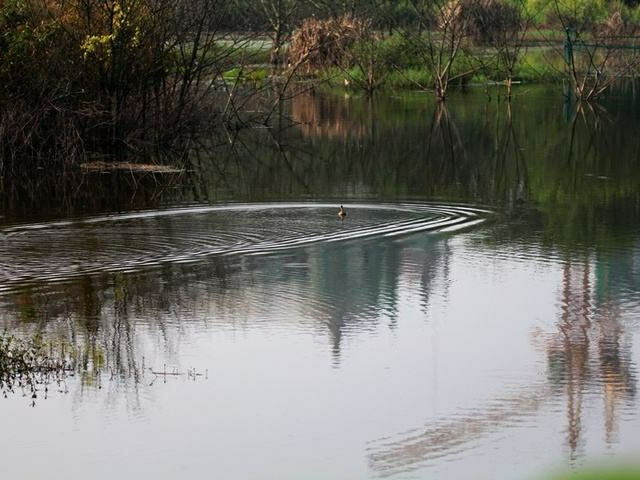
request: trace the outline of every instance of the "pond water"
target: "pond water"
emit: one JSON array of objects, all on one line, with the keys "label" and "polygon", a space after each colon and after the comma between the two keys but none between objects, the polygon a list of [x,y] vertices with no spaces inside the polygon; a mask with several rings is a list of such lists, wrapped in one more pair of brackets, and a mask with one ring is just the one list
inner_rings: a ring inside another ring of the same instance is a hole
[{"label": "pond water", "polygon": [[[55,351],[72,352],[78,363],[62,383],[42,386],[34,405],[18,391],[0,400],[0,473],[3,478],[177,478],[273,479],[464,478],[544,478],[551,472],[603,461],[629,461],[640,455],[638,379],[640,356],[640,189],[638,103],[631,92],[622,92],[597,106],[568,107],[557,89],[521,89],[510,107],[492,91],[455,95],[443,107],[424,94],[364,98],[316,93],[296,96],[286,108],[294,122],[279,129],[241,131],[213,151],[221,139],[209,139],[192,156],[187,172],[177,175],[90,173],[67,181],[48,177],[3,187],[0,217],[0,328],[24,338],[41,335]],[[343,220],[336,215],[341,203],[348,213]]]}]

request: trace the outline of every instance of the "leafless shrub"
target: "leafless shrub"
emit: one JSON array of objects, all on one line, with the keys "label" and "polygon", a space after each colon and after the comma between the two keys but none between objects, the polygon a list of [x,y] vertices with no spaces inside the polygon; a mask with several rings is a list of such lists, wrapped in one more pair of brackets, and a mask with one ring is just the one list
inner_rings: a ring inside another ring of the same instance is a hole
[{"label": "leafless shrub", "polygon": [[459,30],[476,44],[483,45],[492,45],[501,38],[507,36],[514,37],[522,28],[521,10],[514,5],[498,0],[452,0],[444,7],[440,23],[454,22]]},{"label": "leafless shrub", "polygon": [[619,9],[616,9],[603,24],[598,27],[598,33],[602,36],[628,36],[637,35],[639,29],[638,25],[628,20]]},{"label": "leafless shrub", "polygon": [[637,32],[637,27],[626,20],[619,10],[614,10],[606,22],[599,24],[589,21],[589,17],[578,18],[563,11],[559,2],[555,0],[554,4],[556,15],[566,34],[563,54],[566,64],[566,69],[571,79],[571,86],[573,93],[580,100],[591,101],[606,92],[610,87],[624,78],[635,77],[640,73],[640,57],[636,52],[635,38],[631,37]]},{"label": "leafless shrub", "polygon": [[306,19],[294,33],[289,50],[289,63],[293,65],[299,64],[300,73],[309,74],[325,68],[336,66],[347,67],[349,62],[349,52],[356,42],[369,34],[370,30],[370,22],[347,15],[341,17],[324,20],[313,18]]},{"label": "leafless shrub", "polygon": [[408,32],[407,38],[414,46],[415,50],[433,76],[433,80],[436,97],[440,100],[444,100],[449,86],[452,81],[466,77],[476,70],[474,66],[454,73],[454,66],[467,41],[469,33],[467,26],[469,19],[464,13],[466,0],[410,0],[411,5],[419,20],[420,28],[415,32]]}]

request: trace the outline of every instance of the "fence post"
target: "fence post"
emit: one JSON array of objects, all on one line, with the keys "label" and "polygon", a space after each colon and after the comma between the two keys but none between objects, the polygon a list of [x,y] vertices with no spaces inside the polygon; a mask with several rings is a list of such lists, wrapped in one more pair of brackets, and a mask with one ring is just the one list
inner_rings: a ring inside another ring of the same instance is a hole
[{"label": "fence post", "polygon": [[574,41],[572,37],[572,33],[576,33],[572,27],[566,27],[565,30],[566,36],[564,44],[564,51],[566,59],[567,64],[571,67],[573,66],[573,45]]}]

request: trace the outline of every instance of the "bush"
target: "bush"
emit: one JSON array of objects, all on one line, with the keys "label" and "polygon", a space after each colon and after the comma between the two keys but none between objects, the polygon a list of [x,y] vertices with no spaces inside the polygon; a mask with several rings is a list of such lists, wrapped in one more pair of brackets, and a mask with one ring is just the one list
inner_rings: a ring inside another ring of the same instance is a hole
[{"label": "bush", "polygon": [[603,36],[632,36],[637,35],[638,29],[638,24],[637,19],[633,18],[628,8],[624,7],[624,5],[620,5],[619,8],[615,9],[601,26],[598,33]]},{"label": "bush", "polygon": [[306,19],[294,33],[288,51],[288,60],[290,65],[297,66],[302,73],[311,74],[320,69],[329,68],[333,66],[339,66],[348,67],[348,53],[356,43],[371,35],[370,22],[346,15],[339,18],[330,18],[326,20],[311,18]]}]

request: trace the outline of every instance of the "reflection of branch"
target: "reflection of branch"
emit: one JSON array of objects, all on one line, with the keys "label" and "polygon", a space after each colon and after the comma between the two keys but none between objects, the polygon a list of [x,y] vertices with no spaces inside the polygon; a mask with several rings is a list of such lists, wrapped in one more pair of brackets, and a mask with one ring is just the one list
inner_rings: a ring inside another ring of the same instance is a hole
[{"label": "reflection of branch", "polygon": [[434,135],[438,135],[442,148],[443,156],[441,166],[442,175],[444,176],[447,170],[450,165],[455,171],[457,163],[456,160],[457,155],[456,150],[461,150],[463,158],[467,156],[464,147],[464,143],[455,123],[451,118],[448,110],[446,106],[443,102],[439,102],[436,106],[433,119],[427,152],[430,153]]},{"label": "reflection of branch", "polygon": [[163,371],[156,371],[149,367],[149,372],[155,376],[149,385],[152,386],[158,378],[163,378],[163,383],[167,383],[167,378],[172,377],[186,377],[190,380],[195,380],[199,377],[203,377],[208,380],[208,370],[205,370],[205,373],[198,372],[195,368],[191,369],[187,369],[186,372],[181,372],[176,369],[168,372],[166,368],[166,364],[163,364]]},{"label": "reflection of branch", "polygon": [[293,168],[283,144],[272,134],[272,138],[275,145],[280,156],[283,160],[287,168],[292,175],[305,190],[308,194],[311,190],[309,185]]},{"label": "reflection of branch", "polygon": [[576,104],[572,115],[569,148],[567,155],[567,164],[571,165],[574,154],[575,145],[577,137],[577,130],[578,118],[582,120],[589,134],[588,142],[585,153],[580,157],[585,160],[591,151],[596,148],[598,139],[602,138],[606,141],[607,135],[601,135],[599,131],[601,120],[603,119],[611,122],[609,115],[604,107],[588,102],[580,102]]},{"label": "reflection of branch", "polygon": [[528,190],[528,172],[525,157],[520,147],[516,131],[514,126],[511,102],[507,102],[507,107],[506,120],[503,133],[496,151],[496,170],[493,174],[497,180],[501,172],[506,184],[507,171],[506,166],[510,150],[515,160],[516,177],[517,181],[518,195],[522,194],[522,189]]},{"label": "reflection of branch", "polygon": [[407,472],[420,468],[422,463],[448,454],[454,449],[458,451],[471,442],[494,432],[497,427],[509,426],[522,421],[529,415],[537,411],[550,394],[549,389],[542,385],[532,391],[499,400],[496,404],[489,405],[483,409],[475,409],[470,413],[448,422],[428,427],[420,433],[413,431],[402,434],[400,439],[387,443],[383,439],[375,441],[368,454],[370,467],[388,477],[401,472]]},{"label": "reflection of branch", "polygon": [[[263,124],[268,125],[271,117],[275,111],[281,107],[284,100],[289,100],[293,97],[284,97],[285,94],[289,86],[300,67],[307,61],[312,51],[308,51],[298,59],[294,65],[290,68],[281,88],[280,87],[276,98],[271,109],[266,116]],[[302,92],[298,92],[294,95],[302,94],[306,91],[312,90],[312,86]]]},{"label": "reflection of branch", "polygon": [[[575,456],[582,434],[583,397],[589,385],[601,385],[604,398],[603,414],[607,440],[612,441],[617,423],[616,408],[620,401],[634,397],[636,381],[629,356],[624,357],[620,347],[622,330],[616,310],[601,304],[598,312],[593,320],[594,305],[592,277],[592,262],[588,257],[578,264],[567,261],[564,265],[561,294],[562,305],[556,331],[542,345],[547,358],[549,380],[507,397],[499,397],[489,404],[462,415],[456,415],[453,419],[437,420],[421,429],[404,432],[393,438],[386,437],[371,442],[367,455],[371,468],[386,477],[419,469],[427,462],[472,448],[473,442],[494,433],[499,429],[513,426],[532,416],[551,396],[565,394],[567,419],[566,440],[571,458]],[[596,333],[598,348],[596,362],[588,357],[595,353],[590,347],[590,341]],[[605,295],[607,286],[599,285]],[[599,361],[600,369],[592,367]],[[597,326],[598,330],[594,332],[592,326]]]}]

